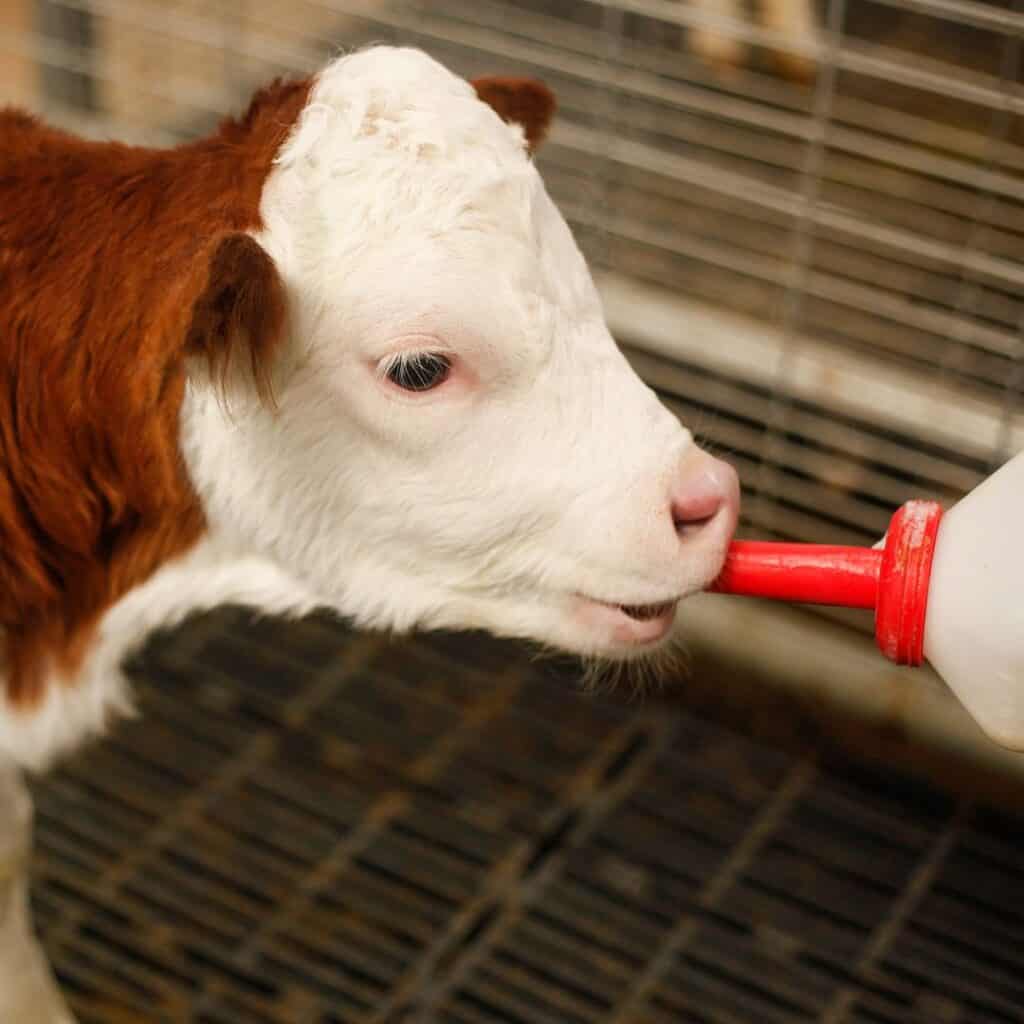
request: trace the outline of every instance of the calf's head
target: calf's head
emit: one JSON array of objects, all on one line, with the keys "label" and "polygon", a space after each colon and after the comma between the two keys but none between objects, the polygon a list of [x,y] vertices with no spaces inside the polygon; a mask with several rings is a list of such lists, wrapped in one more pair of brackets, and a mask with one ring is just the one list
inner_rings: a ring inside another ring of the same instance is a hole
[{"label": "calf's head", "polygon": [[264,188],[257,244],[266,258],[248,260],[275,284],[248,293],[284,295],[284,324],[271,369],[274,403],[262,402],[243,378],[229,382],[227,403],[198,368],[190,381],[183,417],[184,453],[213,530],[264,553],[306,582],[323,600],[364,625],[389,628],[478,627],[592,655],[623,656],[656,646],[671,629],[678,599],[707,585],[718,572],[736,521],[739,490],[734,472],[696,447],[691,436],[637,377],[611,339],[587,266],[530,159],[553,111],[551,95],[535,82],[489,80],[470,85],[418,51],[378,47],[339,59],[323,71]]}]

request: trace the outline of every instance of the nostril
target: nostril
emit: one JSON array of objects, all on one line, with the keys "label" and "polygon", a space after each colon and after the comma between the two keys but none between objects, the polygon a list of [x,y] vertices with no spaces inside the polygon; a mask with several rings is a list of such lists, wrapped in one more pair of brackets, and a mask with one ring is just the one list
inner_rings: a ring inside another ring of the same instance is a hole
[{"label": "nostril", "polygon": [[688,490],[686,494],[676,498],[672,503],[672,517],[677,532],[683,535],[694,533],[712,521],[724,504],[725,498],[721,488],[709,479],[706,486]]},{"label": "nostril", "polygon": [[699,532],[713,520],[717,514],[717,510],[712,514],[701,518],[689,519],[682,518],[674,514],[673,518],[676,531],[680,537],[689,537]]},{"label": "nostril", "polygon": [[671,501],[671,513],[676,532],[682,538],[690,537],[702,531],[724,511],[736,504],[738,487],[735,482],[735,474],[730,466],[706,456],[697,469],[686,476],[676,489]]}]

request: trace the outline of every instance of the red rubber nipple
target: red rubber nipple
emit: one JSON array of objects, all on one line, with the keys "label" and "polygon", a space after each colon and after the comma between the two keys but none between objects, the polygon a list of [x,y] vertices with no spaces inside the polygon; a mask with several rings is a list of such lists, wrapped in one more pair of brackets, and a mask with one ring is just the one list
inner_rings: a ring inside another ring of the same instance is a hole
[{"label": "red rubber nipple", "polygon": [[736,541],[731,545],[722,571],[710,591],[796,602],[875,609],[875,638],[882,653],[897,664],[917,666],[922,662],[931,568],[943,509],[937,502],[909,501],[892,516],[883,549],[770,542]]}]

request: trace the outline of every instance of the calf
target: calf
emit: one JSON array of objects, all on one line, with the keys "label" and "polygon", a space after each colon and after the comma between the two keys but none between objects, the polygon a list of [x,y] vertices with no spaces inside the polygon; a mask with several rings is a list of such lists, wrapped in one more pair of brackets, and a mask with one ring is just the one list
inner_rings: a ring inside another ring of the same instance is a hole
[{"label": "calf", "polygon": [[597,657],[624,658],[653,650],[670,634],[680,599],[716,576],[737,519],[736,474],[695,446],[691,436],[636,377],[610,337],[586,266],[530,159],[547,132],[555,101],[543,85],[520,79],[461,80],[419,51],[377,47],[335,60],[311,80],[273,84],[210,137],[165,152],[81,141],[14,111],[0,117],[0,765],[0,1021],[68,1020],[33,939],[23,896],[30,808],[18,773],[43,767],[130,705],[120,666],[131,646],[191,611],[229,601],[292,614],[325,604],[367,628],[477,627]]}]

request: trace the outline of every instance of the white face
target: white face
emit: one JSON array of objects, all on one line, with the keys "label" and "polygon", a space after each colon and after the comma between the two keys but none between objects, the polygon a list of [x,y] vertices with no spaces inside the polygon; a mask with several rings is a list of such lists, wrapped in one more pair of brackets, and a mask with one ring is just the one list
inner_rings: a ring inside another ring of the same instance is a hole
[{"label": "white face", "polygon": [[190,397],[198,433],[186,454],[213,527],[231,533],[304,579],[327,602],[368,627],[480,627],[588,654],[623,656],[657,645],[671,629],[678,599],[707,585],[718,573],[735,524],[738,495],[735,473],[697,449],[690,435],[635,375],[609,335],[589,273],[565,223],[524,151],[520,135],[476,98],[470,86],[414,51],[372,50],[338,61],[321,75],[309,108],[265,189],[263,243],[284,276],[290,301],[291,335],[281,369],[276,415],[248,402],[228,419],[207,388],[195,387]]}]

